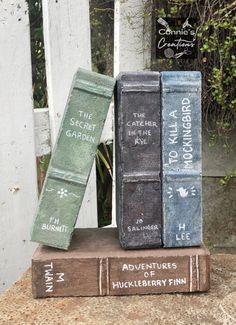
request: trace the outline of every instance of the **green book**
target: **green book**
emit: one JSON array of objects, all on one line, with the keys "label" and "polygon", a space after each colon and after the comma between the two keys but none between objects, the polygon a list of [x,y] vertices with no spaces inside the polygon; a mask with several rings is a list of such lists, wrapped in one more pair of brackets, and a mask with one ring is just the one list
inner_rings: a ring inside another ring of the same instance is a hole
[{"label": "green book", "polygon": [[50,246],[64,249],[68,249],[78,214],[81,206],[97,147],[99,143],[102,131],[112,96],[115,80],[109,77],[81,69],[75,74],[56,143],[53,152],[36,213],[31,235],[31,240]]}]

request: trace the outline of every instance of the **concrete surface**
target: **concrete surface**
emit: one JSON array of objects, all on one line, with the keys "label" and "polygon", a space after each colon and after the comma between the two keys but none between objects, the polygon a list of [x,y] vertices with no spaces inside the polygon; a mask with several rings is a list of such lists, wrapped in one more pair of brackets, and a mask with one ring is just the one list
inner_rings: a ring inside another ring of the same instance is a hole
[{"label": "concrete surface", "polygon": [[184,325],[212,325],[232,325],[236,324],[236,254],[216,254],[211,257],[212,264],[211,279],[211,289],[208,293],[194,294],[169,294],[142,296],[106,297],[82,298],[56,298],[40,299],[36,300],[32,298],[31,289],[31,278],[29,269],[10,289],[0,296],[0,325],[58,325],[83,324],[90,325],[122,324]]},{"label": "concrete surface", "polygon": [[220,183],[220,177],[203,177],[203,221],[204,241],[207,246],[211,248],[228,247],[236,247],[236,182],[236,178],[230,181],[229,186],[223,187]]},{"label": "concrete surface", "polygon": [[203,176],[212,177],[217,177],[224,176],[231,172],[236,170],[236,129],[233,129],[230,133],[227,139],[231,149],[227,152],[223,147],[225,143],[223,139],[219,139],[213,146],[210,146],[210,139],[209,135],[203,125],[202,134],[202,158]]}]

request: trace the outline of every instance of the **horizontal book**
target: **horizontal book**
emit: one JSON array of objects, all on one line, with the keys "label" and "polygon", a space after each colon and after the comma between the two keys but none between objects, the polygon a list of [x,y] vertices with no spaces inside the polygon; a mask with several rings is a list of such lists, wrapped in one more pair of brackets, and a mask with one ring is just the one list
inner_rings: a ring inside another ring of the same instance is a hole
[{"label": "horizontal book", "polygon": [[31,240],[47,245],[63,249],[68,249],[76,221],[82,202],[90,173],[103,128],[112,96],[115,80],[109,77],[81,69],[79,69],[74,78],[63,118],[46,177],[32,229]]},{"label": "horizontal book", "polygon": [[196,292],[207,291],[210,285],[209,276],[210,258],[208,250],[203,247],[191,248],[128,250],[123,250],[120,246],[118,238],[117,229],[113,228],[102,228],[98,229],[76,229],[70,249],[66,252],[61,250],[41,245],[38,247],[32,258],[32,285],[33,295],[36,299],[40,297],[93,296],[119,295],[152,294],[182,292]]},{"label": "horizontal book", "polygon": [[158,72],[125,72],[118,75],[115,97],[115,132],[116,136],[115,140],[116,164],[116,213],[120,242],[123,248],[127,249],[148,248],[161,246],[162,222],[161,196],[160,163],[161,159],[160,146],[160,80]]},{"label": "horizontal book", "polygon": [[172,247],[197,246],[202,244],[202,187],[201,176],[202,172],[201,161],[201,76],[200,72],[190,71],[170,71],[161,73],[162,93],[162,159],[163,167],[162,171],[163,195],[163,241],[164,247]]}]

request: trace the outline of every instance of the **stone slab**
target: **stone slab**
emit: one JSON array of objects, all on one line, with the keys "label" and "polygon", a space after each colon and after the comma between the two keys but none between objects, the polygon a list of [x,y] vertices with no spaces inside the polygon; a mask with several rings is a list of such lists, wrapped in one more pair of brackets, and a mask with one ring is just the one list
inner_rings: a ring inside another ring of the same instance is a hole
[{"label": "stone slab", "polygon": [[59,298],[33,299],[31,291],[31,273],[29,269],[10,289],[0,296],[0,325],[16,325],[57,325],[84,324],[88,325],[93,324],[97,325],[112,324],[131,324],[140,325],[147,324],[170,325],[209,324],[219,325],[227,324],[231,325],[236,324],[236,284],[235,280],[236,266],[236,255],[226,254],[211,255],[212,268],[211,277],[211,289],[208,293],[194,294],[170,294],[138,296],[77,298]]}]

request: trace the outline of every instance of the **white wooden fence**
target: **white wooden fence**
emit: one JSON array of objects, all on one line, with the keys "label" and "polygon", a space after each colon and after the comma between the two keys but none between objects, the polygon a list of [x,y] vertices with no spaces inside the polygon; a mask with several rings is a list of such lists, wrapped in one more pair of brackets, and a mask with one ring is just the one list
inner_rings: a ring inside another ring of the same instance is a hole
[{"label": "white wooden fence", "polygon": [[[78,67],[91,69],[91,55],[89,9],[89,0],[43,0],[43,10],[44,32],[49,108],[33,110],[32,93],[32,80],[28,10],[25,0],[1,0],[0,5],[0,97],[1,104],[0,111],[0,240],[0,292],[6,289],[30,264],[30,260],[36,244],[30,242],[30,229],[36,208],[38,197],[36,167],[36,156],[50,153],[51,147],[54,143],[65,105],[72,77]],[[145,21],[142,14],[144,4],[151,0],[115,0],[114,69],[115,76],[122,70],[141,70],[147,67],[150,62],[150,30],[144,31]],[[79,227],[97,227],[97,221],[96,178],[94,165],[78,223]],[[112,140],[112,107],[111,107],[102,137],[102,141]]]}]

